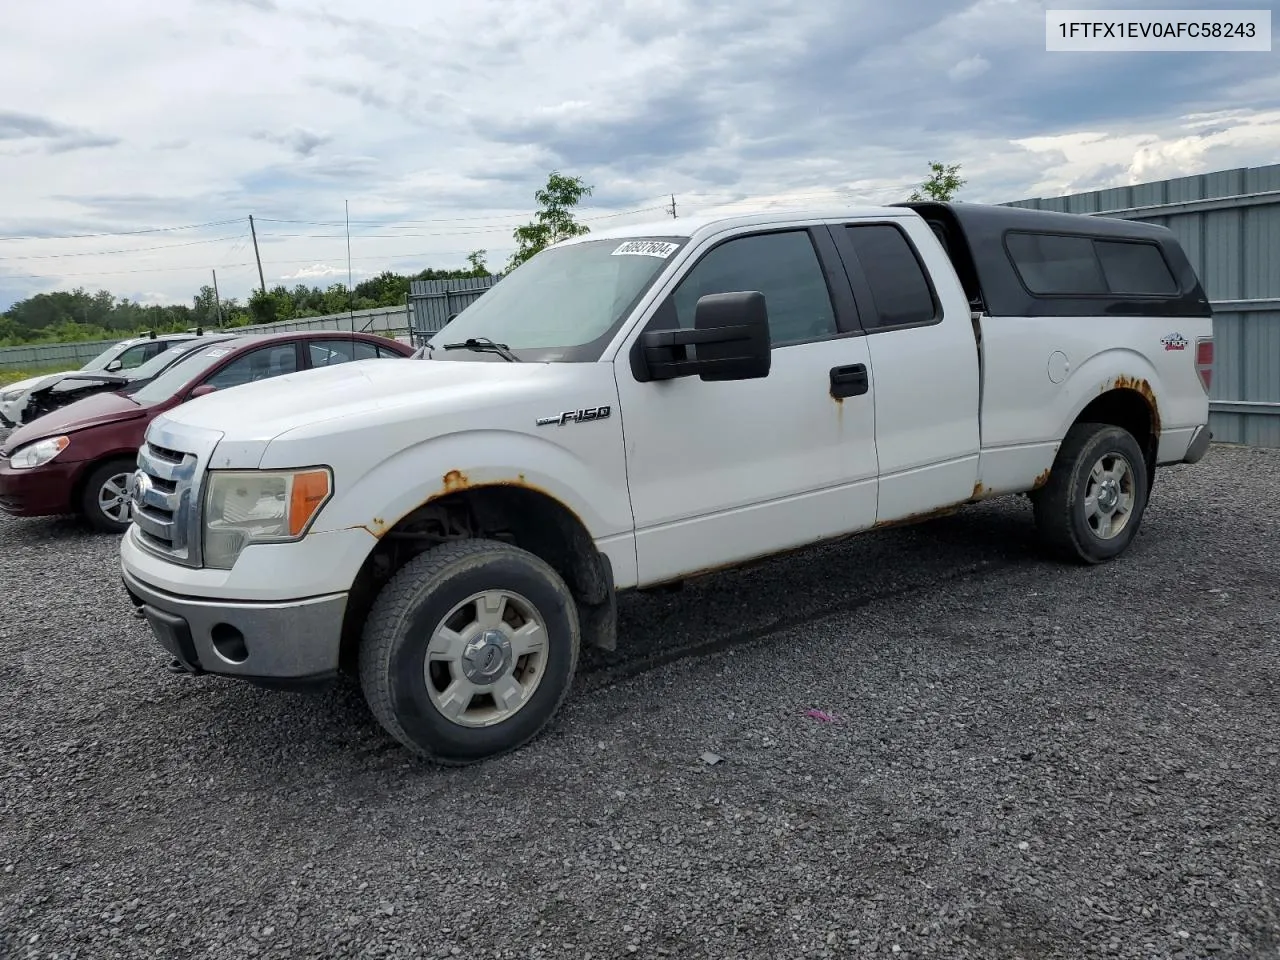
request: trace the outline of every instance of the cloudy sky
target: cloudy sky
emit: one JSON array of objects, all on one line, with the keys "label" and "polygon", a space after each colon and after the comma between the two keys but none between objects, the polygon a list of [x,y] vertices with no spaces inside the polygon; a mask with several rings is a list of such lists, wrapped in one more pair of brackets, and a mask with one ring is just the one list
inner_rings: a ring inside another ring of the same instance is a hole
[{"label": "cloudy sky", "polygon": [[[6,5],[0,48],[0,308],[34,292],[82,286],[148,302],[187,301],[216,267],[222,296],[246,297],[258,280],[246,216],[255,214],[267,285],[346,281],[345,200],[350,203],[354,276],[461,264],[469,251],[483,248],[498,266],[512,249],[511,229],[530,217],[534,192],[553,168],[582,177],[596,188],[581,216],[598,226],[660,217],[671,193],[681,214],[767,203],[902,200],[933,159],[961,163],[968,180],[962,199],[999,201],[1049,195],[1280,160],[1280,75],[1275,54],[1046,54],[1043,3],[1036,0],[500,0],[42,0]],[[1127,8],[1274,8],[1276,3],[1130,3]]]}]

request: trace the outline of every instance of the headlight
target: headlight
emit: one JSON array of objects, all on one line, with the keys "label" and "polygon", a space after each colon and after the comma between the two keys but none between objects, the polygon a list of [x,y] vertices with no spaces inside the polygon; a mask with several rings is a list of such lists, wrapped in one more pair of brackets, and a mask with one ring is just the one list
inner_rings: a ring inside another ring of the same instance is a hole
[{"label": "headlight", "polygon": [[51,461],[61,453],[71,443],[66,435],[37,441],[22,448],[15,452],[10,461],[10,466],[14,469],[29,469],[41,466]]},{"label": "headlight", "polygon": [[26,391],[22,389],[0,393],[0,402],[13,402],[23,396]]},{"label": "headlight", "polygon": [[310,468],[296,471],[213,471],[209,473],[203,513],[204,562],[206,566],[218,569],[231,569],[243,548],[250,543],[295,541],[304,536],[315,516],[332,495],[332,476],[329,468]]}]

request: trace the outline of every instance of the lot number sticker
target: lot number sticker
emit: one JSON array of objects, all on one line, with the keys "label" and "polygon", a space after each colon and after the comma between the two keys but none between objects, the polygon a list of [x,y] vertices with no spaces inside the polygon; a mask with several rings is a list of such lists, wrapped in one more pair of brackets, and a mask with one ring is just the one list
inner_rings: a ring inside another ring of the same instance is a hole
[{"label": "lot number sticker", "polygon": [[651,256],[666,259],[679,247],[678,243],[659,241],[629,241],[622,244],[611,253],[615,256],[624,255],[636,255]]}]

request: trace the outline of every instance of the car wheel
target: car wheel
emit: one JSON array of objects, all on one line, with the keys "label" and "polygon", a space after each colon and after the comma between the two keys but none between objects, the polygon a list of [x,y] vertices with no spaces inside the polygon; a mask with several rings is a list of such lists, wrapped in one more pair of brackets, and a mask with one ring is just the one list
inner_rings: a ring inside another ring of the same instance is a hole
[{"label": "car wheel", "polygon": [[1082,423],[1074,425],[1065,437],[1053,465],[1048,483],[1032,495],[1036,523],[1041,540],[1058,557],[1080,563],[1095,564],[1111,560],[1125,551],[1137,534],[1148,501],[1150,486],[1146,462],[1137,440],[1125,429],[1108,424]]},{"label": "car wheel", "polygon": [[359,674],[365,697],[375,717],[392,736],[419,756],[444,764],[467,764],[515,750],[539,734],[557,712],[570,689],[580,650],[580,629],[573,597],[557,571],[527,550],[501,542],[480,539],[453,542],[431,549],[408,562],[379,593],[365,625],[359,655]]},{"label": "car wheel", "polygon": [[80,512],[94,529],[104,533],[121,534],[127,530],[131,522],[131,504],[128,492],[129,481],[135,469],[134,461],[118,459],[106,462],[94,468],[86,481],[81,497]]}]

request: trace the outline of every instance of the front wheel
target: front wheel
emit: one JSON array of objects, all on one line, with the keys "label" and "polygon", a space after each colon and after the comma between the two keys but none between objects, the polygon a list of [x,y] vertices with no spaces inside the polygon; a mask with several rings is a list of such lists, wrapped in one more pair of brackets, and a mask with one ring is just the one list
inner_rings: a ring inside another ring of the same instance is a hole
[{"label": "front wheel", "polygon": [[131,504],[128,492],[130,478],[134,471],[134,463],[130,460],[119,459],[100,464],[91,472],[84,486],[79,507],[81,513],[93,528],[103,533],[122,534],[127,530],[131,522]]},{"label": "front wheel", "polygon": [[575,603],[561,576],[540,558],[518,547],[491,540],[466,540],[435,547],[408,562],[379,593],[366,622],[359,651],[359,676],[364,695],[376,719],[393,737],[416,754],[439,763],[467,764],[517,749],[540,733],[558,710],[570,689],[580,649],[580,632]]},{"label": "front wheel", "polygon": [[1065,437],[1054,462],[1048,483],[1032,495],[1036,524],[1042,541],[1058,557],[1080,563],[1095,564],[1111,560],[1125,551],[1137,533],[1147,505],[1150,486],[1147,465],[1140,446],[1128,431],[1110,424],[1082,423],[1074,425]]}]

